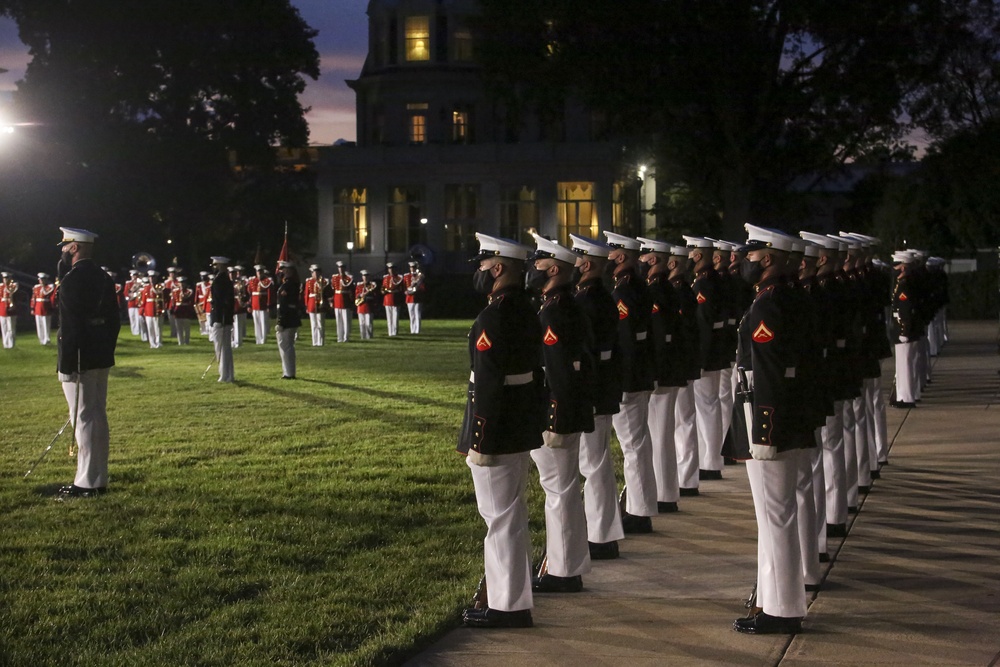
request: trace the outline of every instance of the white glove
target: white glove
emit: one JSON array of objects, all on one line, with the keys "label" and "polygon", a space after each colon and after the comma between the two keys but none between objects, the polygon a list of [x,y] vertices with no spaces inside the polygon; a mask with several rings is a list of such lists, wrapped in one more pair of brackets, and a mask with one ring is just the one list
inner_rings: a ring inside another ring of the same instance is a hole
[{"label": "white glove", "polygon": [[750,451],[753,459],[761,461],[776,460],[778,454],[777,447],[768,445],[750,444]]},{"label": "white glove", "polygon": [[909,338],[904,336],[899,336],[899,339],[900,343],[907,343],[909,342]]},{"label": "white glove", "polygon": [[284,330],[282,326],[280,325],[276,325],[275,328],[276,333],[280,333]]}]

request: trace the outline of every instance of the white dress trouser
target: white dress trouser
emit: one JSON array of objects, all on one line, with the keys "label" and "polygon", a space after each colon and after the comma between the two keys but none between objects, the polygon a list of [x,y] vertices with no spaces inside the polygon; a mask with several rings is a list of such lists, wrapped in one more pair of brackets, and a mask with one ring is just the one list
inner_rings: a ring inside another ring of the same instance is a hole
[{"label": "white dress trouser", "polygon": [[239,348],[246,334],[246,320],[247,318],[245,313],[235,313],[234,318],[232,348]]},{"label": "white dress trouser", "polygon": [[722,430],[722,437],[724,441],[731,425],[734,404],[736,371],[734,369],[735,361],[732,366],[725,368],[720,371],[719,391],[719,399],[721,408]]},{"label": "white dress trouser", "polygon": [[722,430],[722,413],[719,397],[719,391],[721,371],[702,371],[700,378],[693,382],[699,449],[699,465],[702,470],[722,471],[724,464],[721,452],[724,434]]},{"label": "white dress trouser", "polygon": [[795,491],[796,495],[798,535],[804,584],[819,584],[820,578],[817,532],[817,511],[814,493],[812,460],[815,448],[797,450],[798,460]]},{"label": "white dress trouser", "polygon": [[265,309],[251,311],[254,325],[255,342],[258,345],[266,344],[267,332],[269,325],[269,312]]},{"label": "white dress trouser", "polygon": [[674,444],[675,432],[675,407],[678,391],[678,387],[658,387],[649,395],[648,426],[652,444],[653,466],[658,502],[676,502],[679,497],[679,488],[677,468],[677,456]]},{"label": "white dress trouser", "polygon": [[871,379],[870,394],[869,399],[873,410],[874,426],[874,437],[876,453],[874,461],[878,464],[885,463],[888,459],[889,443],[887,434],[886,405],[881,379],[881,377]]},{"label": "white dress trouser", "polygon": [[484,543],[484,558],[489,607],[502,611],[514,611],[532,608],[530,537],[526,499],[529,454],[525,452],[495,456],[497,465],[479,466],[467,458],[467,464],[471,471],[479,512],[488,527]]},{"label": "white dress trouser", "polygon": [[157,349],[162,347],[161,330],[161,318],[158,316],[145,316],[144,319],[146,327],[148,341],[150,346],[150,348]]},{"label": "white dress trouser", "polygon": [[807,450],[812,477],[812,484],[815,512],[815,536],[818,553],[826,553],[828,548],[827,544],[826,523],[826,489],[823,446],[822,445],[821,428],[814,430],[815,447]]},{"label": "white dress trouser", "polygon": [[867,401],[863,385],[862,387],[862,395],[853,400],[853,406],[855,417],[855,444],[858,469],[858,486],[871,487],[871,469],[868,439],[869,434]]},{"label": "white dress trouser", "polygon": [[140,335],[141,331],[139,322],[141,318],[138,307],[129,307],[127,308],[129,319],[131,333],[136,336]]},{"label": "white dress trouser", "polygon": [[175,326],[178,345],[190,345],[190,340],[191,320],[187,318],[175,318]]},{"label": "white dress trouser", "polygon": [[140,336],[141,340],[145,342],[149,340],[149,331],[147,325],[146,317],[139,314],[139,322]]},{"label": "white dress trouser", "polygon": [[387,330],[389,336],[396,336],[398,328],[398,307],[394,306],[385,306],[385,310],[387,322]]},{"label": "white dress trouser", "polygon": [[218,363],[219,373],[219,382],[234,382],[234,372],[232,348],[232,325],[224,325],[218,323],[211,325],[211,335],[214,345],[216,359]]},{"label": "white dress trouser", "polygon": [[[79,390],[79,399],[77,399],[76,375],[59,375],[68,406],[71,420],[76,419],[75,436],[78,447],[77,460],[77,471],[73,484],[82,488],[97,488],[106,487],[108,483],[109,437],[109,425],[106,411],[109,368],[86,370],[80,373]],[[78,405],[80,410],[74,414]]]},{"label": "white dress trouser", "polygon": [[51,338],[51,315],[35,315],[36,331],[41,345],[49,345]]},{"label": "white dress trouser", "polygon": [[917,394],[914,382],[918,347],[916,342],[895,344],[895,362],[896,400],[900,402],[911,403],[915,402]]},{"label": "white dress trouser", "polygon": [[845,468],[845,485],[847,492],[848,508],[858,508],[858,469],[857,452],[855,440],[856,430],[854,404],[853,399],[847,399],[842,402],[842,416]]},{"label": "white dress trouser", "polygon": [[174,314],[168,310],[166,314],[169,326],[170,336],[175,339],[177,335],[176,323],[176,319]]},{"label": "white dress trouser", "polygon": [[372,317],[371,313],[359,313],[358,316],[360,335],[361,339],[371,339],[373,336],[373,330]]},{"label": "white dress trouser", "polygon": [[648,428],[648,415],[649,391],[624,392],[619,412],[612,416],[612,423],[619,440],[624,459],[623,464],[626,489],[626,512],[636,516],[654,516],[658,514],[656,498],[656,484],[653,472],[652,444]]},{"label": "white dress trouser", "polygon": [[408,303],[408,313],[410,324],[410,334],[420,334],[422,312],[422,303]]},{"label": "white dress trouser", "polygon": [[579,452],[580,434],[558,434],[544,432],[546,445],[529,452],[538,470],[540,484],[545,493],[546,559],[548,573],[561,577],[570,577],[585,574],[591,570],[588,542],[587,524],[580,486]]},{"label": "white dress trouser", "polygon": [[336,308],[335,312],[337,331],[337,343],[349,341],[352,316],[352,310],[347,308]]},{"label": "white dress trouser", "polygon": [[675,404],[675,445],[677,460],[677,473],[680,488],[695,489],[699,488],[699,450],[693,382],[688,382],[686,386],[678,388]]},{"label": "white dress trouser", "polygon": [[323,313],[309,313],[310,324],[312,337],[312,346],[322,346],[324,343],[324,317]]},{"label": "white dress trouser", "polygon": [[806,605],[797,519],[796,483],[799,467],[800,451],[778,453],[777,459],[766,461],[747,460],[746,467],[753,497],[758,530],[757,604],[769,615],[781,617],[805,617]]},{"label": "white dress trouser", "polygon": [[830,524],[846,524],[848,516],[847,481],[846,459],[844,454],[845,444],[845,431],[843,423],[843,401],[835,401],[834,406],[834,415],[826,417],[826,422],[821,431],[823,461],[826,490],[826,521]]},{"label": "white dress trouser", "polygon": [[276,335],[279,353],[284,377],[296,377],[296,363],[295,340],[298,328],[276,328]]},{"label": "white dress trouser", "polygon": [[581,434],[579,453],[579,471],[586,481],[584,487],[584,501],[589,541],[600,544],[619,540],[624,538],[617,493],[614,464],[611,457],[610,450],[612,415],[594,415],[595,427],[593,432]]},{"label": "white dress trouser", "polygon": [[8,349],[13,348],[15,344],[16,320],[16,316],[0,316],[0,337],[2,340],[3,348]]}]

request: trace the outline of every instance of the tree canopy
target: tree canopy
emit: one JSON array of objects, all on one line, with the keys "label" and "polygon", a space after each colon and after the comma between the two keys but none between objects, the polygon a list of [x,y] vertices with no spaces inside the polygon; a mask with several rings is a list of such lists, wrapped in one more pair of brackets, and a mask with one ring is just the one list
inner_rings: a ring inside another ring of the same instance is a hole
[{"label": "tree canopy", "polygon": [[898,149],[909,127],[904,120],[905,100],[938,68],[952,33],[966,20],[963,2],[936,0],[849,0],[833,3],[816,0],[598,0],[582,3],[571,0],[482,0],[483,63],[498,92],[512,91],[504,102],[514,111],[530,102],[551,113],[569,91],[606,115],[615,134],[651,144],[657,157],[657,179],[685,183],[699,201],[713,201],[722,218],[716,233],[735,233],[750,219],[768,221],[779,214],[784,189],[793,178],[863,158],[876,147]]},{"label": "tree canopy", "polygon": [[[10,247],[29,248],[32,234],[41,223],[97,225],[125,247],[186,256],[212,251],[206,243],[257,243],[243,237],[267,224],[280,236],[282,218],[265,221],[244,197],[246,178],[235,180],[233,166],[243,166],[253,179],[279,183],[284,179],[271,177],[275,145],[305,146],[309,135],[299,97],[309,79],[319,76],[319,58],[312,40],[315,34],[288,0],[159,0],[0,0],[0,11],[14,18],[31,58],[14,100],[21,120],[34,123],[21,143],[23,163],[4,172],[20,192],[0,220],[0,235],[20,241]],[[59,188],[40,186],[31,179],[47,182],[58,171]]]}]

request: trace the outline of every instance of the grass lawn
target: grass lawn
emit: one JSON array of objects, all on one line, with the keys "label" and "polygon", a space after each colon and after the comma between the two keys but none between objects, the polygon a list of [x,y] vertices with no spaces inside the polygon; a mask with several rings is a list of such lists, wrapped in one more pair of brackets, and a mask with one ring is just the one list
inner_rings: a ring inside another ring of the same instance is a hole
[{"label": "grass lawn", "polygon": [[[420,336],[385,337],[384,321],[376,321],[376,339],[361,342],[355,325],[350,343],[311,348],[307,326],[299,331],[297,381],[283,381],[273,331],[267,346],[254,346],[252,336],[234,354],[237,385],[218,384],[216,367],[200,379],[213,354],[207,339],[194,334],[191,346],[151,350],[123,327],[108,391],[111,434],[110,493],[97,499],[53,500],[55,489],[72,481],[76,462],[67,456],[68,430],[27,481],[22,477],[67,418],[67,409],[55,372],[55,348],[41,348],[32,334],[21,332],[14,350],[0,350],[2,540],[0,544],[0,665],[394,665],[455,625],[481,574],[484,527],[476,509],[470,475],[455,446],[465,401],[468,321],[429,321]],[[542,494],[536,482],[529,485],[534,549],[542,548]]]}]

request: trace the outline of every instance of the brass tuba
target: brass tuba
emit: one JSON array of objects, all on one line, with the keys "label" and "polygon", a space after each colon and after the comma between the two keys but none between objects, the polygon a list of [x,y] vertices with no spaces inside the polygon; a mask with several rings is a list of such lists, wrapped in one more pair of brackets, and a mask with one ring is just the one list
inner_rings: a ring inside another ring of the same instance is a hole
[{"label": "brass tuba", "polygon": [[155,270],[157,263],[155,258],[149,253],[141,250],[132,257],[132,268],[139,271],[144,275],[149,270]]}]

